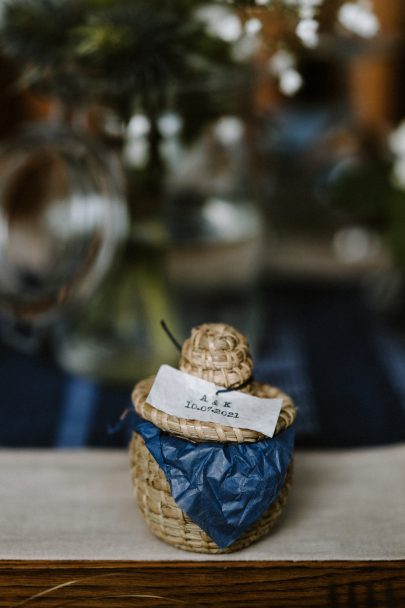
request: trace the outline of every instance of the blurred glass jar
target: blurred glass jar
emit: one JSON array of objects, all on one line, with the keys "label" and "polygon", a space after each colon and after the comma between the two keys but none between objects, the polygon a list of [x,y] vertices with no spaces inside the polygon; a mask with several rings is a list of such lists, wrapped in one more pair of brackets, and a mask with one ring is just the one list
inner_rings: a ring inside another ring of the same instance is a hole
[{"label": "blurred glass jar", "polygon": [[[57,357],[62,366],[72,372],[86,375],[104,383],[133,385],[134,379],[152,375],[162,363],[177,364],[178,353],[159,325],[163,318],[175,332],[177,326],[167,283],[166,256],[169,239],[159,213],[161,201],[158,192],[151,197],[145,186],[145,174],[139,171],[144,165],[149,147],[147,137],[150,127],[147,117],[138,113],[133,116],[122,135],[120,150],[125,174],[128,205],[130,212],[128,235],[119,255],[100,286],[89,299],[84,309],[65,317],[54,333],[54,344]],[[153,174],[153,184],[159,183],[160,173],[151,162],[152,167],[148,167]]]},{"label": "blurred glass jar", "polygon": [[10,338],[12,325],[27,322],[36,328],[47,326],[60,317],[63,312],[84,302],[95,289],[110,266],[118,246],[125,235],[128,223],[119,164],[97,144],[69,128],[46,122],[27,127],[2,146],[0,153],[0,309],[3,319],[1,326]]},{"label": "blurred glass jar", "polygon": [[133,385],[134,379],[151,375],[165,362],[176,366],[178,353],[159,325],[163,318],[177,334],[177,326],[171,304],[166,277],[165,257],[167,246],[167,238],[160,222],[156,218],[149,221],[136,221],[123,249],[101,286],[92,296],[82,313],[69,316],[58,326],[55,338],[57,356],[62,366],[72,371],[111,384]]}]

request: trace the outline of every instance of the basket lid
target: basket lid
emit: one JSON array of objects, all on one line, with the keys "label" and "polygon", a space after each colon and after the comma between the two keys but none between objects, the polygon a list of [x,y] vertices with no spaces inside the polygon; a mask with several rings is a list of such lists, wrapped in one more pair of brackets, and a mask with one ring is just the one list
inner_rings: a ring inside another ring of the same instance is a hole
[{"label": "basket lid", "polygon": [[[275,433],[289,426],[295,420],[295,408],[290,397],[277,388],[270,385],[257,383],[252,380],[253,365],[247,340],[244,336],[231,326],[221,323],[206,323],[192,329],[191,335],[183,344],[179,366],[181,371],[188,373],[225,388],[236,388],[243,385],[242,391],[263,398],[282,398],[282,406]],[[184,419],[163,412],[148,404],[146,400],[154,380],[154,376],[141,381],[136,385],[132,395],[134,406],[138,414],[145,419],[150,421],[163,430],[182,437],[196,441],[243,442],[252,442],[261,439],[266,436],[258,431],[222,425],[218,423]]]},{"label": "basket lid", "polygon": [[231,326],[221,323],[206,323],[192,329],[191,337],[185,340],[182,348],[179,366],[180,370],[226,388],[237,387],[251,379],[253,371],[253,365],[247,340],[244,336]]}]

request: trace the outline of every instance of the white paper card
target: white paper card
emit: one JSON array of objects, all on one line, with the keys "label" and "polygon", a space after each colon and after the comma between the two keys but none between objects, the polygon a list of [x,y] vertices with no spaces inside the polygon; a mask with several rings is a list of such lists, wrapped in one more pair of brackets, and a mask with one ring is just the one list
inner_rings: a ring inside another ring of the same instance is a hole
[{"label": "white paper card", "polygon": [[269,437],[273,436],[282,404],[282,399],[258,398],[236,390],[223,393],[215,394],[221,387],[176,369],[168,365],[162,365],[159,370],[146,401],[154,407],[168,414],[187,419],[218,423],[222,425],[248,429],[258,431]]}]

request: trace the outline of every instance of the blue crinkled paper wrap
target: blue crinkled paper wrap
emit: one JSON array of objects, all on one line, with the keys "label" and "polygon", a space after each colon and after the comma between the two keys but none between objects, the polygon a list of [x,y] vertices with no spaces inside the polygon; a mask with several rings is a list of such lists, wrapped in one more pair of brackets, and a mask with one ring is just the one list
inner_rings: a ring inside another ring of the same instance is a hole
[{"label": "blue crinkled paper wrap", "polygon": [[245,533],[267,510],[280,493],[292,455],[294,440],[294,429],[290,427],[271,438],[267,438],[257,442],[240,444],[208,442],[196,443],[167,434],[151,423],[143,419],[132,410],[129,421],[131,428],[142,436],[148,449],[164,472],[170,486],[172,495],[178,506],[223,549],[229,546]]}]

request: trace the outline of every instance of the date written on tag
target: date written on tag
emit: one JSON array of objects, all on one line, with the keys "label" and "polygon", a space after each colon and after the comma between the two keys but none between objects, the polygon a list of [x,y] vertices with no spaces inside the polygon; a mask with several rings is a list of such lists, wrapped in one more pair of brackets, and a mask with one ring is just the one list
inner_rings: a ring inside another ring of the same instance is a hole
[{"label": "date written on tag", "polygon": [[274,399],[260,398],[238,391],[216,394],[221,387],[166,365],[162,365],[159,370],[146,401],[154,407],[168,414],[181,418],[206,422],[214,422],[219,424],[258,431],[270,437],[274,434],[282,403],[282,399]]}]

